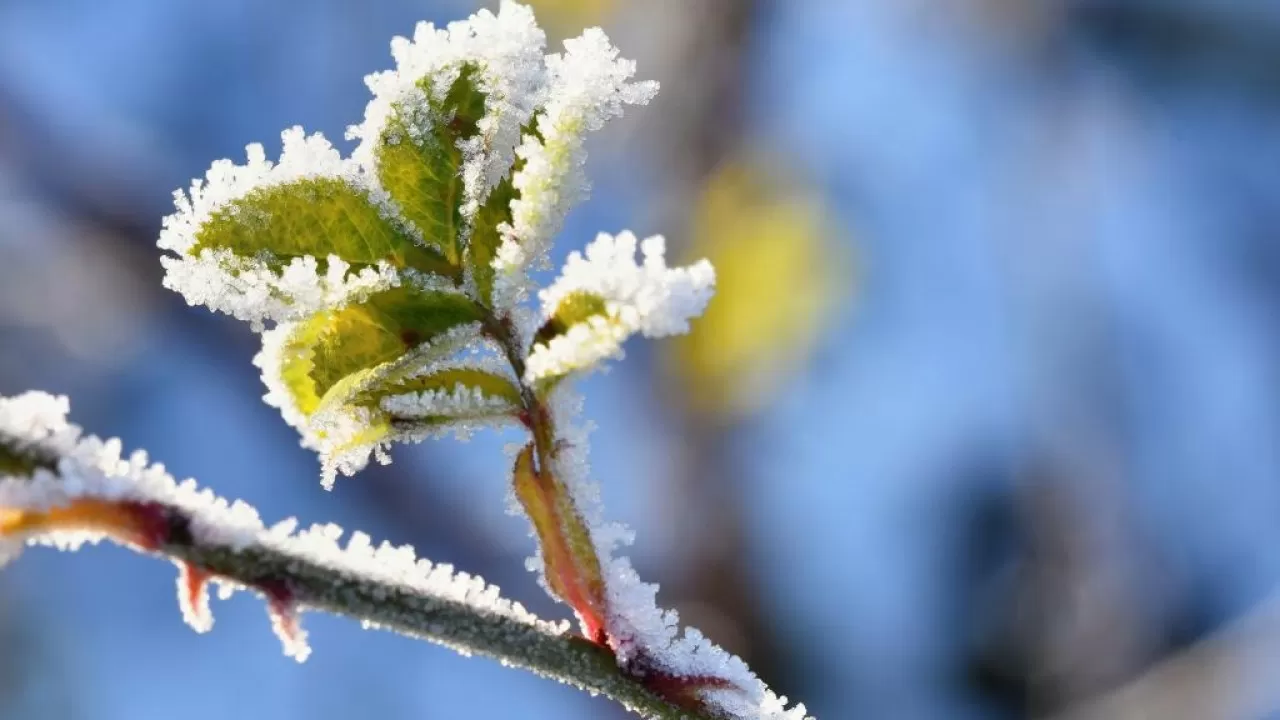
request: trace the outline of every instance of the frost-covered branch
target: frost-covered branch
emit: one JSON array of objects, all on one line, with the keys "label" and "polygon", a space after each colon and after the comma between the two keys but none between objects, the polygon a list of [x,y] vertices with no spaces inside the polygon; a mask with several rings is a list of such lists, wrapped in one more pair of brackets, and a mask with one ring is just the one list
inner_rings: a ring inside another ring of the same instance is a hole
[{"label": "frost-covered branch", "polygon": [[206,586],[220,584],[223,598],[238,589],[262,595],[286,653],[301,661],[311,652],[298,619],[302,611],[326,612],[349,617],[363,624],[444,645],[466,655],[483,655],[612,699],[642,716],[660,719],[698,717],[658,697],[621,671],[609,651],[567,632],[567,625],[541,621],[479,578],[416,558],[411,547],[373,546],[366,534],[354,532],[344,547],[339,542],[343,530],[331,524],[296,532],[293,519],[265,528],[252,508],[240,502],[228,503],[188,481],[179,483],[139,452],[122,459],[119,441],[80,436],[79,428],[66,422],[67,401],[41,393],[30,393],[14,398],[0,398],[0,559],[13,559],[25,544],[44,544],[66,549],[105,540],[173,561],[179,568],[178,597],[184,619],[199,633],[213,628]]}]

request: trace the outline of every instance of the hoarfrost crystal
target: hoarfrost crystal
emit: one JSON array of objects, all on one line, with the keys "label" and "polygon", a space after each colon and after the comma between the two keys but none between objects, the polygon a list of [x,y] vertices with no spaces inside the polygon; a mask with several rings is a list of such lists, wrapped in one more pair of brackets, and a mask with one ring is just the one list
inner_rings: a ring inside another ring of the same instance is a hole
[{"label": "hoarfrost crystal", "polygon": [[201,304],[249,322],[260,331],[266,322],[298,319],[323,308],[337,306],[376,290],[398,285],[396,270],[384,262],[354,271],[349,263],[336,256],[326,257],[327,269],[322,273],[314,256],[295,257],[277,271],[263,257],[243,257],[222,248],[198,248],[200,232],[222,211],[240,212],[228,206],[252,193],[303,179],[336,179],[377,205],[388,217],[396,219],[395,208],[369,175],[341,156],[321,134],[306,135],[300,126],[282,132],[283,149],[279,163],[268,162],[262,144],[247,145],[247,163],[239,166],[226,159],[214,162],[203,180],[194,180],[187,192],[174,192],[176,212],[164,219],[157,246],[178,254],[161,258],[166,271],[165,286],[181,293],[191,305]]},{"label": "hoarfrost crystal", "polygon": [[[349,592],[362,586],[403,592],[435,600],[467,604],[476,610],[552,634],[564,633],[566,626],[542,622],[519,605],[500,597],[498,590],[479,579],[417,557],[410,546],[373,545],[365,533],[353,533],[345,549],[338,543],[344,531],[336,525],[315,525],[298,533],[292,517],[267,529],[254,508],[240,501],[230,502],[198,488],[192,479],[179,483],[158,464],[151,464],[143,451],[122,458],[120,441],[81,435],[80,428],[66,421],[67,398],[34,392],[11,398],[0,397],[0,448],[25,448],[58,458],[57,471],[38,469],[26,476],[0,475],[0,557],[13,558],[24,544],[45,544],[68,550],[109,538],[129,542],[118,534],[125,527],[101,529],[83,526],[89,516],[70,516],[68,523],[42,526],[9,525],[4,520],[15,513],[43,513],[81,503],[97,503],[105,514],[113,507],[154,509],[171,523],[177,518],[190,535],[143,537],[142,551],[157,551],[171,541],[184,547],[219,548],[235,553],[275,554],[296,563],[310,563],[327,571],[346,589],[335,587],[332,592]],[[298,622],[298,613],[305,608],[310,596],[294,596],[291,587],[272,581],[246,587],[234,578],[215,576],[205,568],[183,565],[177,589],[184,618],[198,632],[208,631],[212,624],[203,587],[206,580],[261,593],[268,599],[273,623],[288,655],[303,661],[310,651]],[[147,528],[169,533],[166,527]]]},{"label": "hoarfrost crystal", "polygon": [[620,355],[623,341],[637,331],[649,337],[659,337],[688,332],[690,319],[701,314],[714,291],[715,273],[706,259],[686,268],[667,268],[665,261],[665,242],[661,236],[653,236],[639,243],[644,262],[637,264],[635,258],[637,242],[633,234],[625,232],[615,237],[602,233],[587,247],[585,256],[576,252],[569,255],[559,280],[539,293],[545,318],[551,319],[567,298],[582,294],[604,300],[605,313],[592,315],[570,326],[565,333],[535,347],[528,360],[526,379],[531,382],[589,367],[603,359]]},{"label": "hoarfrost crystal", "polygon": [[657,94],[657,82],[629,82],[635,71],[635,62],[618,57],[618,52],[601,30],[592,27],[577,38],[564,41],[565,53],[546,57],[548,80],[546,104],[536,113],[536,134],[526,134],[515,152],[525,165],[512,177],[520,196],[512,202],[512,223],[504,229],[504,239],[494,263],[503,287],[500,294],[507,303],[518,301],[525,290],[525,269],[543,263],[553,235],[558,231],[568,209],[586,195],[588,188],[585,172],[584,134],[600,129],[605,122],[621,115],[624,104],[645,104]]},{"label": "hoarfrost crystal", "polygon": [[407,141],[420,140],[429,130],[430,118],[428,100],[441,101],[465,64],[476,69],[477,88],[485,94],[485,115],[477,123],[479,134],[461,147],[465,159],[461,174],[466,188],[461,214],[470,219],[487,192],[506,175],[513,161],[521,127],[528,122],[542,96],[545,72],[543,56],[545,37],[528,7],[504,0],[497,15],[483,9],[466,21],[452,22],[443,30],[429,23],[419,23],[411,40],[397,36],[391,44],[396,69],[368,75],[365,81],[374,96],[366,108],[364,123],[348,128],[347,138],[361,140],[352,157],[370,172],[376,165],[376,151],[392,115],[397,112],[420,121],[410,126]]}]

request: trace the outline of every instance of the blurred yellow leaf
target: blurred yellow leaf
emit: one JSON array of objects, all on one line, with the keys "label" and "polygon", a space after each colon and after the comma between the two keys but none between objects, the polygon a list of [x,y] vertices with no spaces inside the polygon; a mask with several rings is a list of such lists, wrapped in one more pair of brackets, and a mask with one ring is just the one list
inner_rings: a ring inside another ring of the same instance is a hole
[{"label": "blurred yellow leaf", "polygon": [[534,10],[541,24],[553,38],[575,36],[585,27],[600,25],[605,21],[616,4],[616,0],[525,0]]},{"label": "blurred yellow leaf", "polygon": [[729,161],[713,174],[704,189],[694,216],[689,256],[710,258],[717,271],[717,291],[704,317],[693,324],[693,332],[673,343],[676,372],[683,376],[691,404],[700,412],[726,422],[753,413],[766,404],[811,354],[833,308],[851,284],[852,270],[848,248],[840,242],[817,196],[784,180],[785,167],[758,159]]}]

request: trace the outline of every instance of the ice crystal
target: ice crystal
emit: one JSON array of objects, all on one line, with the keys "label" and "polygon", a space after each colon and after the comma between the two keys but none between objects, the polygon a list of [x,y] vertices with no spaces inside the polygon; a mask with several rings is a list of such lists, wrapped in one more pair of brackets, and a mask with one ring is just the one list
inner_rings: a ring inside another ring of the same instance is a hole
[{"label": "ice crystal", "polygon": [[283,149],[278,164],[267,160],[263,145],[255,143],[246,146],[247,162],[240,166],[227,159],[214,162],[203,179],[194,179],[188,191],[174,192],[176,212],[164,218],[157,246],[178,254],[161,258],[166,271],[165,286],[181,293],[191,305],[201,304],[250,322],[259,330],[267,320],[278,321],[300,318],[321,308],[340,304],[355,296],[398,284],[395,270],[384,262],[354,271],[349,263],[336,256],[327,256],[327,269],[322,273],[315,256],[292,257],[283,267],[275,268],[266,258],[238,256],[222,248],[198,248],[200,233],[219,212],[236,212],[228,206],[254,192],[300,180],[326,178],[340,181],[375,204],[388,218],[396,219],[395,208],[369,175],[342,157],[320,133],[307,136],[301,127],[293,127],[281,133]]},{"label": "ice crystal", "polygon": [[[352,156],[366,169],[376,166],[376,151],[389,120],[397,110],[420,121],[409,128],[410,140],[419,140],[429,131],[428,124],[441,118],[431,118],[427,105],[430,99],[441,100],[465,64],[476,68],[477,87],[485,96],[485,114],[478,122],[478,136],[464,142],[462,176],[466,193],[462,206],[464,217],[471,217],[486,194],[510,169],[522,126],[528,122],[543,93],[545,70],[543,60],[545,33],[537,26],[530,8],[505,0],[496,15],[483,9],[467,20],[450,23],[444,30],[424,22],[417,25],[412,41],[399,36],[392,41],[392,53],[397,68],[366,76],[366,83],[375,97],[366,106],[364,123],[348,128],[347,138],[361,140]],[[426,91],[422,86],[422,79],[428,79]]]},{"label": "ice crystal", "polygon": [[536,133],[526,133],[516,153],[524,165],[512,178],[519,197],[512,202],[512,221],[504,230],[504,239],[494,263],[499,272],[500,295],[508,304],[519,300],[526,288],[525,268],[543,263],[550,243],[571,206],[584,198],[589,188],[584,171],[585,159],[584,136],[601,128],[606,121],[621,116],[624,104],[645,104],[658,92],[657,82],[629,82],[635,71],[635,62],[618,57],[618,51],[599,28],[591,28],[577,38],[566,40],[564,53],[548,56],[546,101],[536,114]]},{"label": "ice crystal", "polygon": [[400,418],[441,418],[458,417],[467,418],[486,417],[491,415],[508,416],[518,409],[509,399],[487,394],[479,387],[470,387],[458,382],[452,390],[429,390],[383,398],[381,408],[388,413]]},{"label": "ice crystal", "polygon": [[620,356],[623,341],[637,331],[651,338],[687,332],[690,319],[702,313],[714,290],[715,274],[709,262],[703,260],[689,267],[667,268],[665,260],[665,242],[661,236],[649,237],[639,244],[644,262],[636,264],[637,240],[631,232],[623,232],[615,237],[602,233],[587,247],[585,256],[576,252],[569,255],[559,280],[539,293],[545,319],[554,319],[566,298],[584,295],[604,300],[604,312],[592,315],[570,325],[566,331],[535,347],[528,360],[526,379],[531,382],[589,367],[606,358]]},{"label": "ice crystal", "polygon": [[[608,632],[621,665],[635,667],[639,673],[656,671],[683,678],[713,678],[727,682],[726,686],[699,690],[704,700],[732,717],[747,720],[808,720],[804,705],[787,708],[787,698],[775,695],[740,659],[715,645],[694,627],[680,631],[677,612],[659,607],[656,601],[658,585],[642,582],[628,558],[617,553],[620,547],[632,544],[634,534],[621,524],[604,521],[599,486],[590,477],[588,457],[591,425],[581,420],[582,399],[574,390],[559,386],[551,398],[558,429],[563,442],[556,459],[555,474],[569,488],[575,503],[592,530],[592,538],[605,575],[608,607]],[[536,569],[542,569],[536,557],[529,564]]]}]

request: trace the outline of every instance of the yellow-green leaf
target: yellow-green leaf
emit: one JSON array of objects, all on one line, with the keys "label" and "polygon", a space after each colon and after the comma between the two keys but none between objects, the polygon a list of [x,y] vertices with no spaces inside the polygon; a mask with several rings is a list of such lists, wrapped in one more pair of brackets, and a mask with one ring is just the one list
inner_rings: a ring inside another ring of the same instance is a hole
[{"label": "yellow-green leaf", "polygon": [[502,236],[498,229],[499,224],[511,222],[511,202],[519,196],[509,175],[492,189],[489,195],[476,213],[468,246],[467,260],[479,298],[487,304],[492,302],[495,270],[492,264],[497,255],[497,251],[502,242]]},{"label": "yellow-green leaf", "polygon": [[[511,203],[521,195],[514,185],[513,178],[524,166],[525,160],[517,156],[509,172],[491,191],[476,213],[467,250],[467,260],[480,300],[487,304],[491,303],[495,272],[493,264],[503,240],[499,225],[512,223]],[[521,131],[525,135],[531,135],[540,139],[535,118],[530,120]]]},{"label": "yellow-green leaf", "polygon": [[[457,326],[479,320],[482,311],[467,298],[453,293],[405,288],[395,288],[372,295],[363,302],[337,310],[322,312],[299,324],[287,342],[284,354],[285,364],[281,372],[299,410],[305,414],[311,414],[340,383],[400,358],[407,352]],[[355,383],[345,383],[345,388],[354,389]]]},{"label": "yellow-green leaf", "polygon": [[[397,103],[380,138],[377,153],[378,176],[381,183],[400,207],[405,217],[419,228],[426,243],[439,250],[450,263],[459,265],[462,253],[461,247],[463,182],[461,175],[462,155],[458,141],[476,136],[477,123],[484,113],[485,96],[477,89],[474,79],[475,67],[466,65],[442,101],[422,109],[416,98]],[[419,80],[419,87],[430,96],[431,77]]]},{"label": "yellow-green leaf", "polygon": [[439,253],[419,245],[380,212],[363,191],[342,178],[323,177],[305,179],[255,190],[217,210],[197,233],[197,241],[190,252],[193,256],[205,249],[225,249],[240,257],[261,258],[278,268],[297,256],[315,256],[322,264],[329,255],[335,255],[358,267],[385,261],[398,268],[415,268],[426,272],[456,277],[456,273]]},{"label": "yellow-green leaf", "polygon": [[534,345],[547,343],[554,338],[567,332],[569,328],[592,317],[606,314],[607,310],[606,300],[596,295],[581,291],[568,294],[561,300],[554,313],[537,331],[534,338]]}]

